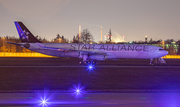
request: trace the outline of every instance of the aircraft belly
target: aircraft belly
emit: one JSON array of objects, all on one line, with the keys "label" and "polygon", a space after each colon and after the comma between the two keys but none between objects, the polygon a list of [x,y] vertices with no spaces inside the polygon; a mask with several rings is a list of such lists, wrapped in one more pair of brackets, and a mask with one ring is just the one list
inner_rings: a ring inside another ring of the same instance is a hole
[{"label": "aircraft belly", "polygon": [[119,58],[124,58],[137,59],[150,59],[151,55],[150,57],[149,53],[145,52],[141,52],[127,51],[123,51],[125,52],[120,52],[116,53],[116,56]]},{"label": "aircraft belly", "polygon": [[138,54],[136,52],[128,51],[130,52],[123,51],[125,52],[118,52],[117,54],[118,58],[137,58]]},{"label": "aircraft belly", "polygon": [[106,58],[107,59],[118,59],[118,57],[116,55],[110,54],[111,55],[107,55]]},{"label": "aircraft belly", "polygon": [[64,55],[70,57],[79,57],[80,55],[78,51],[71,51],[69,52],[64,52]]},{"label": "aircraft belly", "polygon": [[130,52],[125,52],[124,54],[124,58],[136,58],[137,56],[137,52],[129,51]]},{"label": "aircraft belly", "polygon": [[120,52],[118,53],[117,54],[118,58],[124,58],[125,52]]},{"label": "aircraft belly", "polygon": [[151,58],[151,54],[150,54],[147,52],[139,52],[138,54],[138,58],[141,59],[150,59]]}]

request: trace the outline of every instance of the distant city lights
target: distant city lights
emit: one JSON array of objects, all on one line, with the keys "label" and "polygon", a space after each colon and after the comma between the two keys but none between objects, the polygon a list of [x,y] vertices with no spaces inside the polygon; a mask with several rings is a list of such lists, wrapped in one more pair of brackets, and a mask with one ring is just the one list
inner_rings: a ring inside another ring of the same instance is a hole
[{"label": "distant city lights", "polygon": [[[119,42],[127,42],[125,40],[125,36],[123,34],[123,36],[116,34],[114,35],[116,36],[111,36],[112,42],[118,43]],[[105,35],[104,38],[105,41],[107,41],[110,36],[109,35]]]}]

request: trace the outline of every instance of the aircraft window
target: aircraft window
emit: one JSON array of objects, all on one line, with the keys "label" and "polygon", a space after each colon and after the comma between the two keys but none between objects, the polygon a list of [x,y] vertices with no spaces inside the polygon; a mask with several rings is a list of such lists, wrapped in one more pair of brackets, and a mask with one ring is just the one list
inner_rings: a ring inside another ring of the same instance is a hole
[{"label": "aircraft window", "polygon": [[159,51],[163,51],[165,49],[159,49]]}]

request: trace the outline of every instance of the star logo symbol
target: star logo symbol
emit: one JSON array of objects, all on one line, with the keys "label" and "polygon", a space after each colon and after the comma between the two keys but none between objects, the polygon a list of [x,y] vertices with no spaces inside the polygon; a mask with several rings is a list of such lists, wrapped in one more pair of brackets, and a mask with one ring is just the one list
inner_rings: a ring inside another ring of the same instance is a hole
[{"label": "star logo symbol", "polygon": [[[29,40],[28,37],[28,36],[30,33],[28,31],[27,33],[25,29],[21,34],[23,40],[27,40],[25,39]],[[25,35],[24,36],[24,34],[25,34]]]},{"label": "star logo symbol", "polygon": [[24,29],[23,33],[24,31],[24,34],[28,36],[28,34],[30,34],[28,31],[27,33]]}]

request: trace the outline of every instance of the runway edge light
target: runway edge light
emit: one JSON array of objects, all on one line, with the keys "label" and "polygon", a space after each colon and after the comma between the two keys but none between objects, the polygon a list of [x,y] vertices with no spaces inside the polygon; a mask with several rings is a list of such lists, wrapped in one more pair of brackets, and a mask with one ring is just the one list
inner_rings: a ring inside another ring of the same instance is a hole
[{"label": "runway edge light", "polygon": [[42,100],[41,98],[41,105],[42,107],[46,107],[47,105],[47,99],[43,98]]}]

